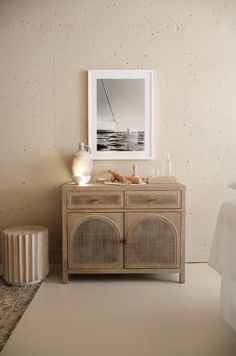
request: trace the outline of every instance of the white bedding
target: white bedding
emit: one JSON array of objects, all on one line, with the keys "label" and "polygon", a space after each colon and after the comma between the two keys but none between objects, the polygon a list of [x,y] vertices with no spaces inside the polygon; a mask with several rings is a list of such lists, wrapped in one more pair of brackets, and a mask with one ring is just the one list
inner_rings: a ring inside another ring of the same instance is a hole
[{"label": "white bedding", "polygon": [[232,328],[236,333],[236,198],[225,202],[221,207],[218,214],[214,237],[211,249],[209,261],[209,265],[221,274],[221,284],[220,307],[222,315],[225,320]]}]

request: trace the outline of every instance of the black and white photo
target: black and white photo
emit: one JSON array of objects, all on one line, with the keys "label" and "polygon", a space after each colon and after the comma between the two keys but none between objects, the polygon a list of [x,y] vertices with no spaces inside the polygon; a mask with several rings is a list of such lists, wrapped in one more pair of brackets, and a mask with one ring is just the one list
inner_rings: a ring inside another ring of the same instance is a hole
[{"label": "black and white photo", "polygon": [[89,71],[89,142],[93,155],[95,159],[147,159],[151,157],[151,141],[150,136],[151,114],[151,71],[135,70],[130,71],[128,70],[115,70],[113,71]]}]

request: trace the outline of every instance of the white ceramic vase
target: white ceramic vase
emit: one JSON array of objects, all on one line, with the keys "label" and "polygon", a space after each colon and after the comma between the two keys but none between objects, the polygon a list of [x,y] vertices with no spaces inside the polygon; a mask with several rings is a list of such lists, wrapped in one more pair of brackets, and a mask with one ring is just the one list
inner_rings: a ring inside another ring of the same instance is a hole
[{"label": "white ceramic vase", "polygon": [[86,145],[83,143],[79,143],[79,148],[77,152],[73,155],[72,168],[72,175],[73,173],[72,179],[79,185],[88,183],[91,179],[91,174],[93,166],[93,162],[92,158],[91,151],[88,145]]}]

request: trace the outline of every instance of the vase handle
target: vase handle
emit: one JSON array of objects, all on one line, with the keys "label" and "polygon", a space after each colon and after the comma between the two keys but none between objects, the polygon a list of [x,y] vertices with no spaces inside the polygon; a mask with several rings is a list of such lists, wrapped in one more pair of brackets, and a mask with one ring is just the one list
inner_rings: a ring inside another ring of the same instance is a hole
[{"label": "vase handle", "polygon": [[87,145],[85,145],[85,147],[90,154],[91,154],[91,148]]}]

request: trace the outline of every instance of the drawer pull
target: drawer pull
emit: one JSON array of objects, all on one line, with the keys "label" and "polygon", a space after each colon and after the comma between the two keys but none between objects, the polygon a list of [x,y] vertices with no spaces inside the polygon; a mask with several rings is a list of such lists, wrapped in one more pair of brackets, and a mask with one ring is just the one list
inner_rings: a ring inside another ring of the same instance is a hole
[{"label": "drawer pull", "polygon": [[93,198],[89,201],[93,203],[94,202],[98,202],[98,198]]},{"label": "drawer pull", "polygon": [[147,201],[152,202],[156,202],[156,198],[149,198],[149,200]]},{"label": "drawer pull", "polygon": [[118,242],[123,243],[125,243],[126,242],[125,238],[123,238]]}]

